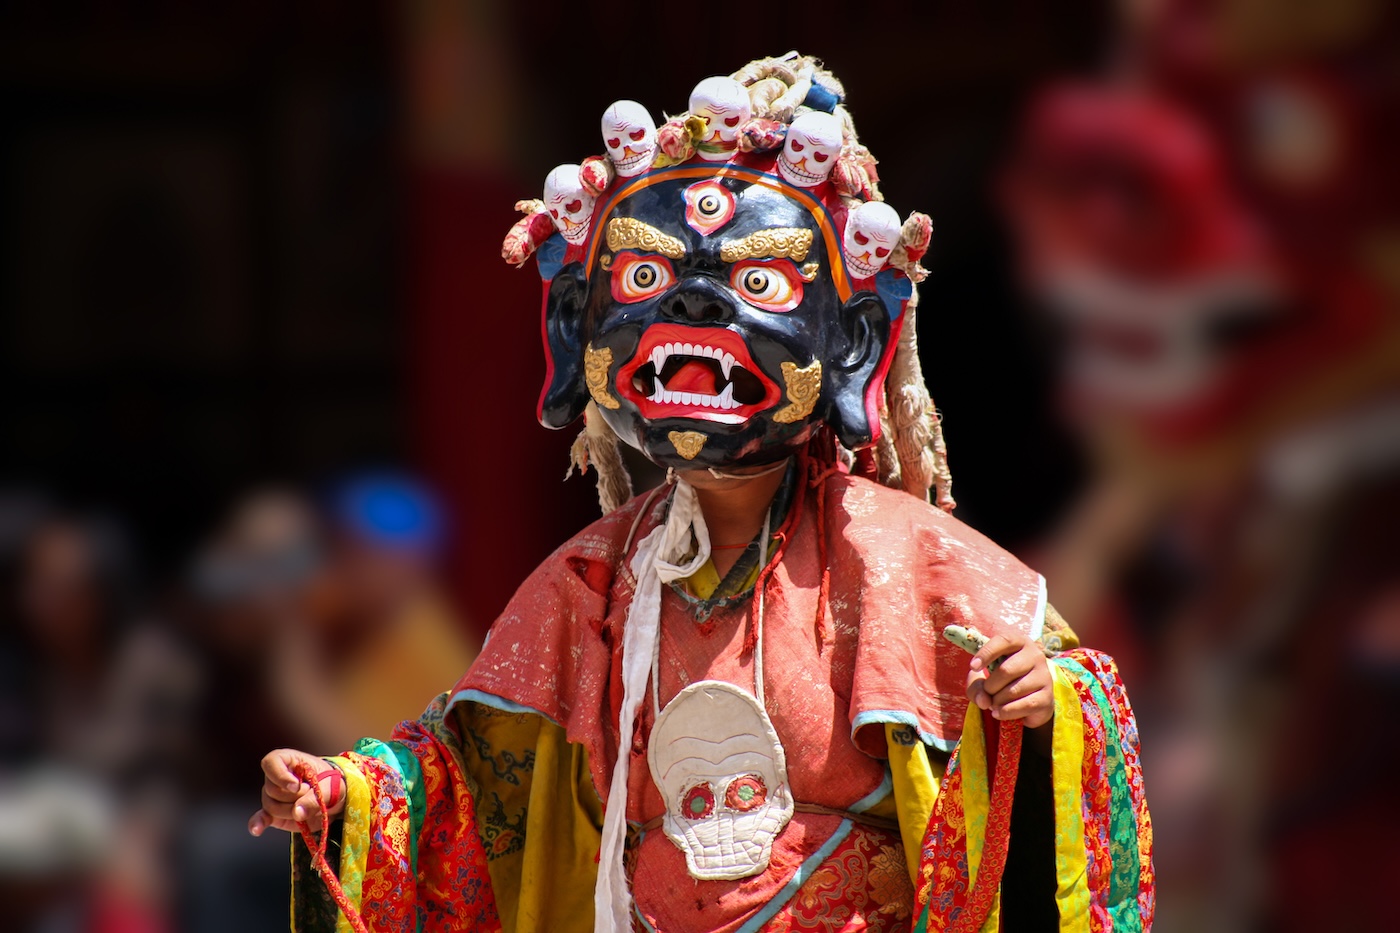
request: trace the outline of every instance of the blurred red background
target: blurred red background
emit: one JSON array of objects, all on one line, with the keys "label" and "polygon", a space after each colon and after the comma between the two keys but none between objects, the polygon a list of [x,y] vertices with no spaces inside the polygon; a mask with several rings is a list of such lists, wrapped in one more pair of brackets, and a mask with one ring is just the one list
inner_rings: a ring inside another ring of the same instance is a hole
[{"label": "blurred red background", "polygon": [[0,551],[5,591],[0,678],[0,893],[18,930],[241,930],[285,923],[286,852],[241,830],[255,806],[260,754],[282,743],[329,751],[414,713],[451,681],[527,571],[597,513],[591,478],[562,482],[572,433],[539,428],[538,278],[499,261],[500,239],[553,165],[599,151],[597,117],[618,97],[675,114],[698,79],[792,47],[821,57],[840,79],[891,204],[936,222],[920,313],[925,371],[945,421],[962,517],[1043,569],[1053,601],[1088,642],[1118,654],[1141,715],[1149,798],[1158,817],[1159,930],[1315,929],[1374,923],[1394,861],[1381,844],[1398,819],[1386,782],[1398,762],[1387,732],[1400,680],[1400,389],[1396,16],[1381,3],[1353,0],[1308,10],[1248,2],[843,4],[815,1],[762,17],[688,6],[420,1],[395,4],[70,4],[0,12],[2,244],[0,255]]}]

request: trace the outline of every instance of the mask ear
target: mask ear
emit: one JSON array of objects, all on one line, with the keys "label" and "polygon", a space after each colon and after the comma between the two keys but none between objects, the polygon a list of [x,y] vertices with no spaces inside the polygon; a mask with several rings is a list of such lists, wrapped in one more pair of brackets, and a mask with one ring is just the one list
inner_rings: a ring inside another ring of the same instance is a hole
[{"label": "mask ear", "polygon": [[584,346],[586,341],[584,332],[587,286],[582,263],[574,262],[561,268],[550,282],[543,303],[543,331],[546,359],[546,376],[537,411],[538,418],[544,426],[556,429],[565,427],[581,416],[588,399],[583,371]]},{"label": "mask ear", "polygon": [[878,417],[871,396],[872,385],[879,376],[890,334],[890,321],[884,305],[872,291],[855,293],[840,309],[837,326],[829,332],[827,362],[824,370],[823,389],[828,405],[826,420],[844,446],[853,449],[868,446],[874,439],[874,425]]}]

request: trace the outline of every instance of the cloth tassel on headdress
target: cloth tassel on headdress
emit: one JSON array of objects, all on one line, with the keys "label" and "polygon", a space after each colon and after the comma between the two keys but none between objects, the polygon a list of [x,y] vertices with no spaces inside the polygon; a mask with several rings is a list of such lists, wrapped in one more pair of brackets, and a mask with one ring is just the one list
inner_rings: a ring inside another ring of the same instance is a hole
[{"label": "cloth tassel on headdress", "polygon": [[[628,777],[631,763],[630,752],[638,708],[643,700],[660,636],[660,616],[663,585],[693,575],[710,559],[710,540],[694,488],[682,479],[676,482],[666,520],[639,542],[629,567],[636,582],[625,625],[622,652],[622,706],[619,717],[618,753],[605,806],[595,897],[595,933],[611,933],[631,929],[632,900],[623,863],[627,826]],[[693,545],[694,555],[685,560]]]},{"label": "cloth tassel on headdress", "polygon": [[512,265],[518,267],[524,264],[529,258],[556,230],[542,200],[525,200],[516,203],[516,209],[526,215],[513,225],[503,241],[502,250],[503,259]]},{"label": "cloth tassel on headdress", "polygon": [[586,190],[595,197],[600,196],[609,186],[615,177],[615,170],[611,160],[603,156],[592,156],[587,158],[581,163],[579,176],[581,182]]},{"label": "cloth tassel on headdress", "polygon": [[687,114],[667,120],[657,131],[657,144],[661,154],[655,163],[657,167],[685,162],[694,155],[696,142],[703,136],[706,127],[702,118]]},{"label": "cloth tassel on headdress", "polygon": [[740,131],[739,146],[742,152],[767,152],[781,148],[785,142],[787,126],[776,121],[755,117],[744,124]]},{"label": "cloth tassel on headdress", "polygon": [[875,159],[866,147],[858,144],[846,144],[843,148],[832,174],[832,182],[839,194],[845,197],[856,197],[866,200],[883,200],[879,195],[878,184],[879,179]]},{"label": "cloth tassel on headdress", "polygon": [[925,214],[913,211],[905,222],[902,228],[899,242],[893,250],[889,260],[889,265],[904,272],[911,282],[916,284],[924,281],[929,272],[918,263],[928,251],[932,234],[932,220]]}]

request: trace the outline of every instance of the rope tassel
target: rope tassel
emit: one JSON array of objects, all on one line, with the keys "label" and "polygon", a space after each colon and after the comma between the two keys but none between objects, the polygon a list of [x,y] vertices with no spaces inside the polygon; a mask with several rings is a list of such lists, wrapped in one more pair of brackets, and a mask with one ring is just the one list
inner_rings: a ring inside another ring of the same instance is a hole
[{"label": "rope tassel", "polygon": [[360,913],[350,902],[335,871],[328,863],[326,855],[330,823],[329,809],[318,782],[318,776],[307,763],[298,763],[292,770],[304,782],[310,785],[314,793],[321,817],[321,829],[318,839],[305,821],[298,824],[301,836],[311,855],[313,867],[326,886],[337,906],[355,933],[369,933]]}]

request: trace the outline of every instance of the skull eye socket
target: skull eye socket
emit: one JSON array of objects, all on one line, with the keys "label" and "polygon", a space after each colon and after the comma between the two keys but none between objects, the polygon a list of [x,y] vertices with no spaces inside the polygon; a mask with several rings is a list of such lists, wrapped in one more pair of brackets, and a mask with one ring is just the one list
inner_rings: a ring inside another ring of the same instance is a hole
[{"label": "skull eye socket", "polygon": [[804,151],[805,147],[803,144],[795,139],[793,139],[790,143],[792,151],[797,152]]},{"label": "skull eye socket", "polygon": [[884,258],[888,256],[891,251],[887,248],[881,247],[877,247],[875,251],[876,256],[880,258]]},{"label": "skull eye socket", "polygon": [[674,281],[674,273],[670,262],[662,256],[642,255],[628,251],[615,256],[611,271],[611,287],[614,299],[622,303],[632,303],[645,300],[671,287]]},{"label": "skull eye socket", "polygon": [[857,244],[864,246],[868,244],[870,238],[856,230],[853,234],[853,238]]},{"label": "skull eye socket", "polygon": [[738,125],[740,121],[740,115],[734,115],[736,116],[725,118],[723,122],[726,126],[732,128]]},{"label": "skull eye socket", "polygon": [[779,312],[788,311],[800,304],[802,297],[802,279],[789,260],[752,260],[736,264],[731,273],[731,286],[749,303],[765,310]]},{"label": "skull eye socket", "polygon": [[763,805],[767,798],[767,789],[762,777],[756,774],[748,774],[735,779],[729,784],[725,794],[725,804],[731,809],[742,812],[755,809]]},{"label": "skull eye socket", "polygon": [[564,204],[565,212],[571,215],[580,211],[582,207],[582,199],[576,199]]},{"label": "skull eye socket", "polygon": [[826,161],[830,158],[830,154],[824,152],[818,151],[814,153],[814,158],[816,162],[821,163]]},{"label": "skull eye socket", "polygon": [[617,149],[621,144],[621,139],[617,137],[613,137],[606,140],[607,147],[610,149]]},{"label": "skull eye socket", "polygon": [[715,804],[715,795],[711,786],[707,781],[693,785],[685,791],[681,798],[681,812],[684,817],[694,822],[708,818],[713,812]]},{"label": "skull eye socket", "polygon": [[646,133],[645,129],[639,128],[630,132],[629,136],[632,141],[640,141],[645,137]]}]

